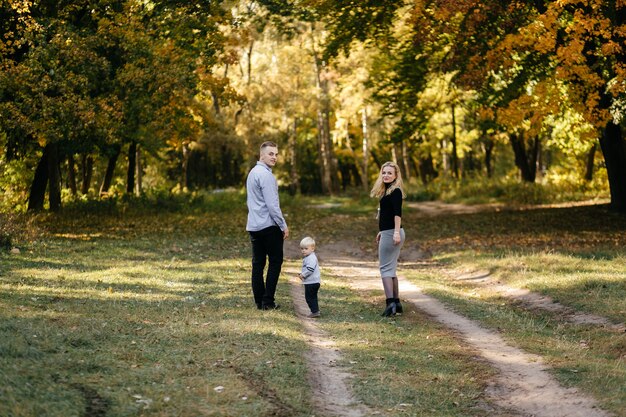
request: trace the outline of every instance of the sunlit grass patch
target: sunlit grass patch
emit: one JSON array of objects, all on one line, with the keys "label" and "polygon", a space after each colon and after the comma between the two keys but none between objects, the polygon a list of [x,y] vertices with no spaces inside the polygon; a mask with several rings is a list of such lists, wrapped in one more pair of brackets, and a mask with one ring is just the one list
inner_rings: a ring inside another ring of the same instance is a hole
[{"label": "sunlit grass patch", "polygon": [[[514,251],[498,252],[494,254],[471,251],[446,255],[442,261],[457,270],[459,276],[465,271],[486,271],[490,280],[507,284],[517,288],[523,288],[552,297],[556,301],[580,311],[591,313],[606,317],[617,323],[623,322],[626,315],[626,257],[623,253],[615,251],[610,256],[606,254],[600,258],[591,260],[582,254],[556,251]],[[457,285],[473,288],[478,287],[469,281],[458,281]]]}]

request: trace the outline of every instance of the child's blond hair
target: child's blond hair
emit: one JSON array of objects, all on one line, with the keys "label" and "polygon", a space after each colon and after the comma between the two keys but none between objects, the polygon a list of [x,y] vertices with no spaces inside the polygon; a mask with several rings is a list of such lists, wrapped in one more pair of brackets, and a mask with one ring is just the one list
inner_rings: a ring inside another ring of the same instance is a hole
[{"label": "child's blond hair", "polygon": [[314,239],[310,237],[306,236],[308,237],[303,238],[300,243],[300,247],[303,248],[313,247],[315,249],[316,244]]}]

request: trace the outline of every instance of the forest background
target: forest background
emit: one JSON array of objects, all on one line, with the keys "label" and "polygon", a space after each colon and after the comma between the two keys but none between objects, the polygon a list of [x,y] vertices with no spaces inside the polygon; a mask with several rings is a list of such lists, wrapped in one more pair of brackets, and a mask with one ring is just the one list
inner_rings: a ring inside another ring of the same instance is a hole
[{"label": "forest background", "polygon": [[609,197],[612,209],[626,210],[626,146],[624,140],[626,7],[622,1],[372,1],[276,0],[246,1],[112,0],[46,1],[2,0],[0,10],[0,186],[4,211],[57,210],[67,203],[135,195],[156,195],[242,187],[247,172],[256,159],[261,141],[277,141],[283,159],[275,171],[282,188],[292,193],[321,193],[329,195],[369,189],[383,161],[396,160],[409,184],[410,198],[477,198],[529,203]]}]

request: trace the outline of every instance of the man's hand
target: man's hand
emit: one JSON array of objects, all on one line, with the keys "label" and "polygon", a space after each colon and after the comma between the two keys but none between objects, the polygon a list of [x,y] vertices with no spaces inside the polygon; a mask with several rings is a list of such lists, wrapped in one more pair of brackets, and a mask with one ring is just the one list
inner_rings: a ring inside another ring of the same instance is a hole
[{"label": "man's hand", "polygon": [[283,239],[285,240],[287,239],[289,235],[289,231],[288,227],[285,227],[284,231],[283,232]]}]

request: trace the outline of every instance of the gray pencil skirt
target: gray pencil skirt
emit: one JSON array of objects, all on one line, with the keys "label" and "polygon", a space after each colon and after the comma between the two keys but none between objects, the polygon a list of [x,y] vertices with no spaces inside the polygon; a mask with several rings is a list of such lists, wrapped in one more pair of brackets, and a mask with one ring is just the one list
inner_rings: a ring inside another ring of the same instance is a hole
[{"label": "gray pencil skirt", "polygon": [[400,244],[396,245],[393,244],[393,235],[394,231],[393,229],[381,231],[381,234],[378,249],[380,274],[381,272],[381,278],[397,277],[396,269],[401,249],[405,241],[405,232],[401,227],[400,232],[401,240]]}]

